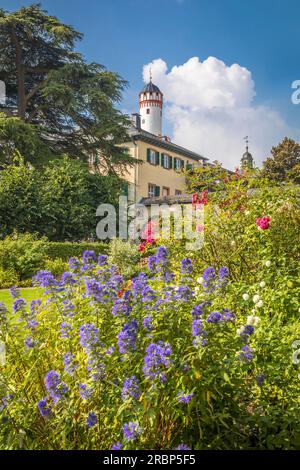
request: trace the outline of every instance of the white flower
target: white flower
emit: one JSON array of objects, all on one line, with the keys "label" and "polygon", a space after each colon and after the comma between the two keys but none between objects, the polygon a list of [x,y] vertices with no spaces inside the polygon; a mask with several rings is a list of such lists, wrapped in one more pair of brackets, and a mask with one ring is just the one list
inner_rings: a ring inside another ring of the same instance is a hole
[{"label": "white flower", "polygon": [[194,291],[195,289],[195,293],[198,293],[199,291],[199,287],[197,287],[199,286],[195,287]]},{"label": "white flower", "polygon": [[204,280],[204,279],[202,276],[198,278],[197,281],[199,284],[203,284]]},{"label": "white flower", "polygon": [[260,287],[263,288],[267,285],[266,284],[265,281],[261,281],[263,282],[260,282]]},{"label": "white flower", "polygon": [[259,301],[256,305],[256,307],[261,308],[263,306],[263,302],[264,301],[260,300]]},{"label": "white flower", "polygon": [[235,240],[232,240],[231,242],[231,246],[233,246],[233,248],[236,244]]},{"label": "white flower", "polygon": [[247,301],[248,299],[249,301],[249,294],[245,293],[242,295],[243,300]]},{"label": "white flower", "polygon": [[260,317],[251,315],[247,317],[247,324],[252,325],[256,327],[259,323],[261,321]]},{"label": "white flower", "polygon": [[241,327],[236,330],[237,335],[240,335],[244,328],[245,327]]},{"label": "white flower", "polygon": [[256,305],[260,300],[260,296],[257,294],[256,293],[253,297],[253,301]]},{"label": "white flower", "polygon": [[268,260],[265,262],[265,266],[268,267],[272,266],[271,265],[271,261],[269,260]]}]

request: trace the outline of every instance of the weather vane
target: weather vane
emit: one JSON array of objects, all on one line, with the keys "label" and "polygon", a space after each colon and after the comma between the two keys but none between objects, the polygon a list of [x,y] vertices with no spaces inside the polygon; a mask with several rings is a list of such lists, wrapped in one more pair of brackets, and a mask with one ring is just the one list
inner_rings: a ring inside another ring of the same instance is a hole
[{"label": "weather vane", "polygon": [[150,83],[152,80],[152,71],[150,66]]},{"label": "weather vane", "polygon": [[248,152],[248,148],[249,138],[250,137],[246,136],[244,138],[246,145],[246,149]]}]

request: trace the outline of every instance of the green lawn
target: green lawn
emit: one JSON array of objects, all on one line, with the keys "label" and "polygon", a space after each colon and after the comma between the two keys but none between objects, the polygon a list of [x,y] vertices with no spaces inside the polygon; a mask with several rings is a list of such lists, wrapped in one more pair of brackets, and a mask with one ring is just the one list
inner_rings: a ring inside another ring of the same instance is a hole
[{"label": "green lawn", "polygon": [[[21,297],[28,302],[32,301],[30,300],[35,300],[39,298],[43,291],[43,289],[34,287],[29,287],[31,288],[21,288],[20,291],[20,297]],[[9,289],[1,289],[0,292],[0,302],[3,302],[9,310],[11,308],[13,304],[13,300],[9,291]]]}]

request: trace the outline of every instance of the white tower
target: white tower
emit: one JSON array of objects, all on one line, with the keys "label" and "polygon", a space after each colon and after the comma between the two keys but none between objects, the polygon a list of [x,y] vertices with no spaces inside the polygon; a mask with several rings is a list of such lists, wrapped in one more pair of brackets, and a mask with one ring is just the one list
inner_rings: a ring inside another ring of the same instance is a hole
[{"label": "white tower", "polygon": [[152,83],[152,78],[150,73],[150,81],[142,90],[139,95],[139,108],[141,119],[141,128],[146,131],[153,134],[158,135],[162,135],[162,118],[163,98],[163,94],[157,86]]}]

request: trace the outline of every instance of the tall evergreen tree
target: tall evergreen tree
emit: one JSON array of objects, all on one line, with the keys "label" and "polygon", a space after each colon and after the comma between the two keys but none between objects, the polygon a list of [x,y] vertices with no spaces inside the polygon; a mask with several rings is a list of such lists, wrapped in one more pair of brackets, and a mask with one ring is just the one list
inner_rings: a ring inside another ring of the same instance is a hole
[{"label": "tall evergreen tree", "polygon": [[40,4],[34,4],[11,13],[0,9],[0,77],[6,84],[9,105],[16,107],[18,118],[36,126],[40,136],[52,152],[69,154],[72,158],[90,159],[111,171],[132,162],[125,150],[119,147],[120,143],[128,140],[127,132],[128,120],[115,106],[120,99],[126,83],[118,74],[106,70],[104,66],[94,63],[86,63],[82,55],[74,51],[76,43],[83,36],[72,27],[64,24],[41,8]]}]

